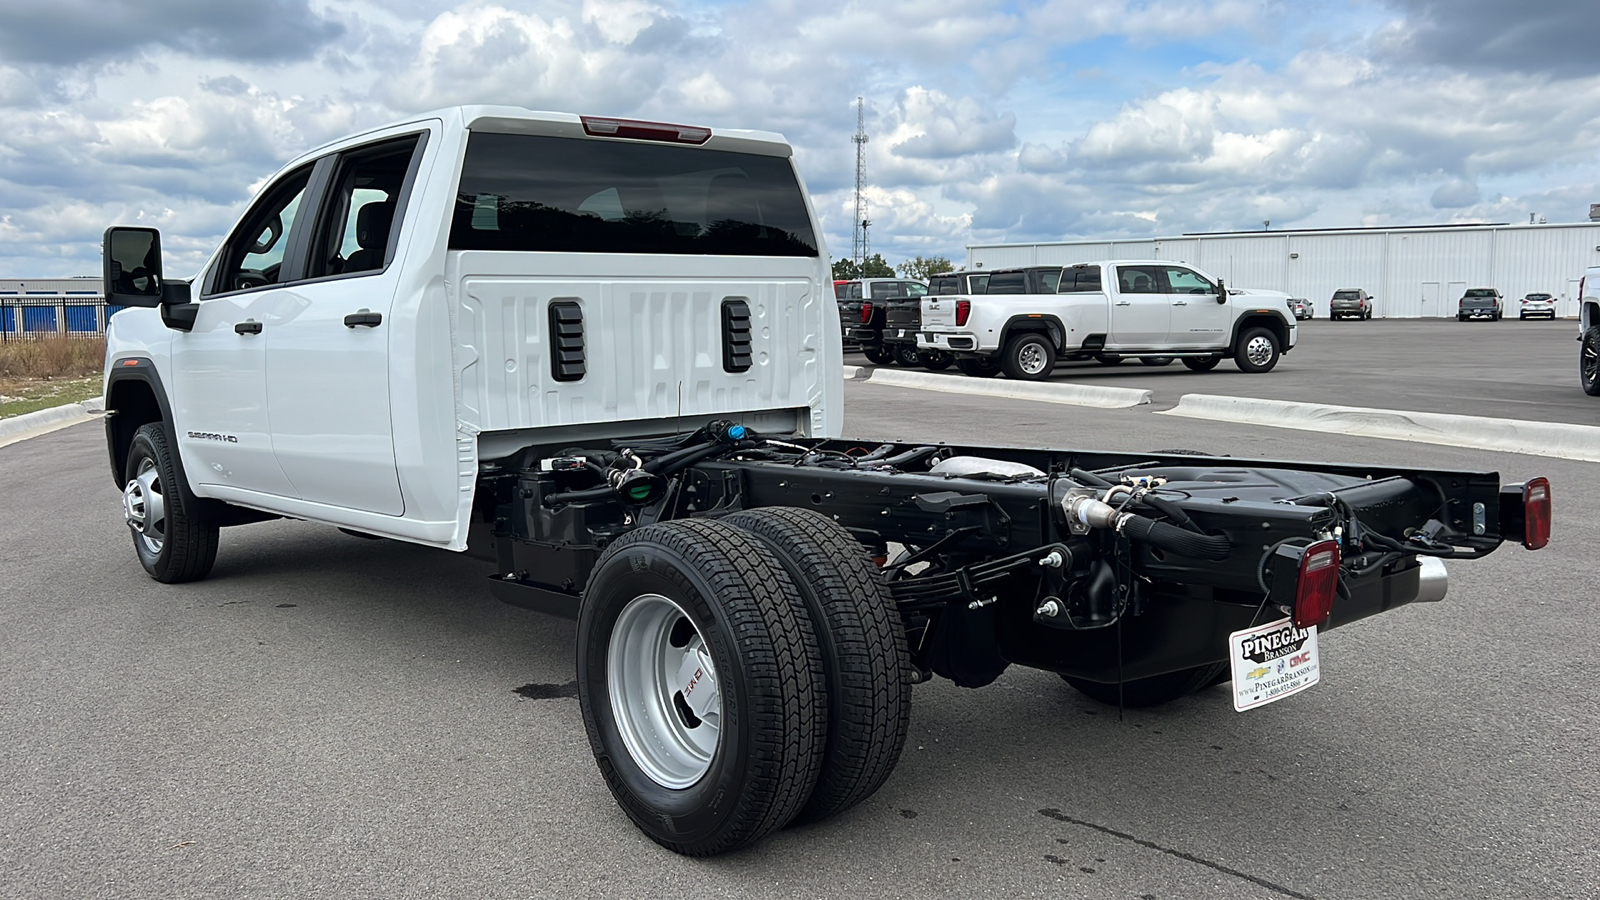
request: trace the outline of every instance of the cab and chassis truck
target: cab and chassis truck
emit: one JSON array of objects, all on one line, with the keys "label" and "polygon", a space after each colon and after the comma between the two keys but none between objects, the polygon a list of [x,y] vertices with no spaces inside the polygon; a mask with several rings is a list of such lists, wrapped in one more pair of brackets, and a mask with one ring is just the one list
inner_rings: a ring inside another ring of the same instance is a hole
[{"label": "cab and chassis truck", "polygon": [[597,766],[624,813],[650,838],[678,853],[707,856],[747,845],[788,824],[823,820],[869,797],[891,774],[906,738],[911,687],[936,675],[979,688],[1014,664],[1050,670],[1093,699],[1128,706],[1157,704],[1229,679],[1230,636],[1258,659],[1299,664],[1314,633],[1445,593],[1444,559],[1480,558],[1508,539],[1536,549],[1549,537],[1549,483],[1502,485],[1495,473],[1127,453],[842,439],[842,348],[826,250],[788,145],[780,135],[491,107],[457,107],[349,137],[301,155],[266,183],[192,281],[165,280],[158,232],[113,226],[105,235],[105,288],[110,303],[131,306],[110,320],[105,376],[109,461],[139,564],[161,583],[205,578],[217,554],[219,529],[281,516],[485,558],[488,589],[509,603],[576,620],[579,705]]}]

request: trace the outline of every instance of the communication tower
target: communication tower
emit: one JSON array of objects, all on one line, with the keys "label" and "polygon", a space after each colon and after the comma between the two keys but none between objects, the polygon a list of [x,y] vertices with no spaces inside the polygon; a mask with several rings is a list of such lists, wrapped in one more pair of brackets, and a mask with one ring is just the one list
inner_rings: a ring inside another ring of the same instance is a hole
[{"label": "communication tower", "polygon": [[865,144],[870,140],[864,129],[864,107],[862,98],[858,97],[858,131],[851,137],[856,146],[855,191],[855,206],[853,228],[853,244],[852,257],[858,269],[863,266],[869,251],[868,229],[870,225],[867,215],[866,199],[864,195],[865,173]]}]

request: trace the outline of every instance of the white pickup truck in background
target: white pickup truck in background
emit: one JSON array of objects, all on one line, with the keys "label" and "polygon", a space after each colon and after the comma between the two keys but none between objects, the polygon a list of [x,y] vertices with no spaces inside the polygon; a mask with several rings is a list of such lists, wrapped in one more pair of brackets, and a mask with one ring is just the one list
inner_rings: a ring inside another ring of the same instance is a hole
[{"label": "white pickup truck in background", "polygon": [[1189,265],[1159,260],[1109,261],[991,271],[985,294],[968,296],[929,296],[924,299],[918,348],[952,352],[965,374],[987,377],[1003,372],[1012,379],[1041,380],[1049,376],[1058,360],[1094,359],[1110,365],[1132,356],[1149,365],[1165,365],[1178,358],[1192,370],[1207,371],[1228,355],[1246,372],[1269,372],[1297,341],[1297,324],[1287,310],[1288,294],[1279,291],[1227,289],[1219,280]]}]

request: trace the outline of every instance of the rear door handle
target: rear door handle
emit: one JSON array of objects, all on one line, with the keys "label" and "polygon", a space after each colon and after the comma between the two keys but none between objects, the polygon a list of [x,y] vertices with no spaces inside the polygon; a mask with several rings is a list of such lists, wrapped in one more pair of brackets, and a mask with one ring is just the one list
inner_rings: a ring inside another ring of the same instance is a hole
[{"label": "rear door handle", "polygon": [[252,320],[247,320],[234,325],[234,331],[238,334],[242,335],[249,334],[260,334],[263,328],[262,323]]},{"label": "rear door handle", "polygon": [[382,313],[371,312],[365,308],[357,312],[347,315],[343,320],[345,327],[354,328],[359,326],[370,327],[376,327],[382,323]]},{"label": "rear door handle", "polygon": [[1114,305],[1121,306],[1130,306],[1132,301],[1125,300],[1118,300]]},{"label": "rear door handle", "polygon": [[1184,306],[1188,305],[1188,301],[1184,300],[1175,300],[1172,305],[1177,306]]}]

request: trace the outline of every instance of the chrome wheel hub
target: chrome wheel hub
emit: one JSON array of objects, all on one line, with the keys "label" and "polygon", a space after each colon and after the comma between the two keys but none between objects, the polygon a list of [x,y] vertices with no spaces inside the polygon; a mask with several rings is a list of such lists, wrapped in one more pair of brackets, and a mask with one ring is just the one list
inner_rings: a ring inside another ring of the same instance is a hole
[{"label": "chrome wheel hub", "polygon": [[1246,357],[1253,365],[1264,365],[1271,359],[1273,347],[1271,340],[1265,336],[1259,335],[1250,340],[1246,346]]},{"label": "chrome wheel hub", "polygon": [[126,521],[151,554],[159,554],[163,546],[166,526],[166,506],[158,471],[153,460],[147,458],[142,460],[134,477],[128,481],[122,494]]},{"label": "chrome wheel hub", "polygon": [[1046,359],[1043,348],[1036,344],[1028,344],[1021,349],[1018,359],[1019,368],[1025,373],[1031,375],[1039,374],[1045,369]]},{"label": "chrome wheel hub", "polygon": [[668,789],[684,789],[695,785],[708,771],[720,737],[722,706],[716,669],[703,639],[685,612],[671,600],[659,594],[643,594],[628,603],[620,613],[611,636],[607,658],[607,685],[615,722],[633,760],[649,778]]}]

